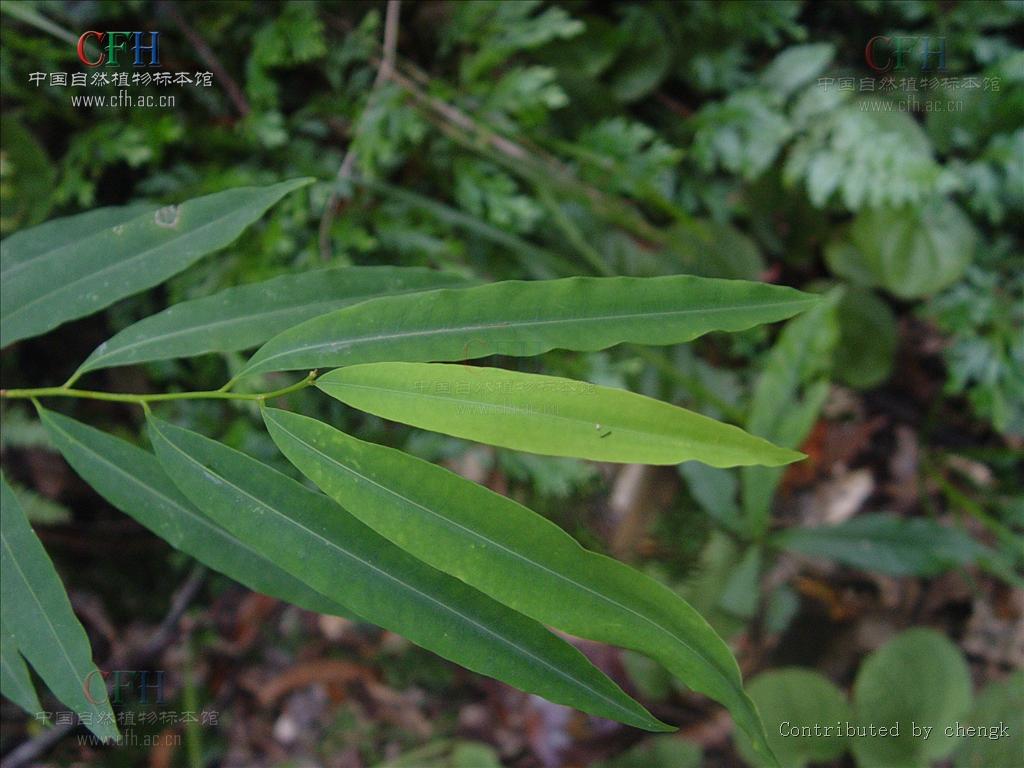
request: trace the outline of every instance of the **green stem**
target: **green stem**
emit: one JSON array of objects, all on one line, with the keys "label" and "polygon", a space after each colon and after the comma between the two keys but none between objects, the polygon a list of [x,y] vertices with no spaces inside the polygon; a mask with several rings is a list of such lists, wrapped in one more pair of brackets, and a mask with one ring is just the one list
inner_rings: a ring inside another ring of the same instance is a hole
[{"label": "green stem", "polygon": [[305,388],[313,384],[317,376],[317,371],[311,371],[304,379],[286,387],[263,393],[236,393],[222,390],[196,391],[176,393],[150,394],[132,394],[73,389],[66,386],[25,389],[16,389],[0,390],[0,398],[11,399],[29,399],[49,397],[66,397],[138,404],[144,406],[148,403],[178,400],[213,399],[256,401],[260,402],[285,395]]},{"label": "green stem", "polygon": [[[198,701],[198,693],[195,679],[193,641],[190,636],[185,642],[185,650],[183,684],[182,695],[184,708],[188,711],[198,711],[200,707]],[[190,768],[202,768],[203,764],[202,755],[202,743],[200,729],[193,720],[187,720],[184,727],[185,732],[187,761]]]},{"label": "green stem", "polygon": [[928,476],[939,485],[949,502],[954,508],[958,506],[977,520],[1007,547],[1019,559],[1024,559],[1024,546],[1017,535],[1001,522],[990,514],[977,502],[954,485],[930,459],[926,459],[925,470]]},{"label": "green stem", "polygon": [[564,211],[547,186],[541,183],[535,183],[535,187],[542,202],[551,215],[554,221],[580,256],[594,269],[597,274],[604,276],[614,276],[614,272],[605,262],[602,256],[588,243],[580,230]]}]

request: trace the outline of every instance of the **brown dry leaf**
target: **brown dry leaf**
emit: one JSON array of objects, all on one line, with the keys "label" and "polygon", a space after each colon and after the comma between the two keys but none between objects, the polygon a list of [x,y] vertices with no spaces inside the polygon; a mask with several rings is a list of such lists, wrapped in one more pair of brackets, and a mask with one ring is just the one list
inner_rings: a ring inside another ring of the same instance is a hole
[{"label": "brown dry leaf", "polygon": [[825,440],[828,427],[826,421],[818,421],[813,427],[804,442],[800,447],[800,451],[807,455],[807,459],[790,465],[787,467],[780,485],[780,492],[784,495],[790,495],[793,490],[810,485],[824,465],[825,457]]},{"label": "brown dry leaf", "polygon": [[818,484],[813,493],[812,506],[807,517],[807,522],[819,525],[835,525],[845,522],[855,515],[875,490],[875,481],[872,472],[866,468],[845,472],[840,472],[834,477]]},{"label": "brown dry leaf", "polygon": [[862,452],[869,448],[873,437],[888,424],[889,420],[884,416],[877,416],[866,421],[861,420],[852,422],[829,423],[824,446],[825,460],[828,466],[839,464],[848,465],[854,462]]},{"label": "brown dry leaf", "polygon": [[425,740],[433,736],[433,727],[421,710],[425,698],[417,689],[399,692],[375,680],[364,679],[363,684],[375,707],[375,719],[389,722],[406,732],[421,740]]},{"label": "brown dry leaf", "polygon": [[974,600],[973,609],[962,644],[965,651],[990,663],[1014,669],[1024,668],[1024,591],[1008,589],[997,596],[994,604],[982,596]]},{"label": "brown dry leaf", "polygon": [[288,695],[278,717],[274,722],[272,732],[275,740],[286,747],[305,746],[313,746],[313,735],[330,703],[323,686],[319,685],[311,685]]},{"label": "brown dry leaf", "polygon": [[831,619],[835,621],[844,621],[852,619],[859,612],[859,607],[844,598],[843,593],[828,583],[808,576],[801,576],[794,581],[795,588],[803,595],[825,606]]},{"label": "brown dry leaf", "polygon": [[886,487],[895,507],[899,510],[905,510],[917,503],[919,496],[919,450],[916,432],[908,426],[900,425],[895,428],[895,448],[889,460],[890,481]]},{"label": "brown dry leaf", "polygon": [[234,632],[231,640],[226,642],[222,641],[217,644],[218,651],[233,656],[241,655],[255,643],[268,618],[280,604],[278,600],[258,593],[248,592],[242,599],[234,616]]},{"label": "brown dry leaf", "polygon": [[680,733],[685,740],[695,742],[705,751],[720,748],[726,745],[734,729],[733,721],[728,711],[719,708],[707,719],[688,727],[681,729]]},{"label": "brown dry leaf", "polygon": [[678,492],[678,484],[675,474],[667,472],[662,468],[643,465],[628,464],[621,467],[615,477],[608,503],[609,542],[612,555],[625,561],[634,560],[639,552],[649,524],[672,500]]},{"label": "brown dry leaf", "polygon": [[317,616],[317,623],[320,630],[326,639],[336,643],[342,640],[351,628],[355,626],[355,623],[348,619],[343,617],[325,614],[321,614]]},{"label": "brown dry leaf", "polygon": [[262,684],[258,684],[253,692],[264,708],[272,707],[281,697],[290,692],[316,683],[344,686],[354,682],[373,682],[373,673],[369,668],[337,659],[320,659],[301,663],[291,667]]},{"label": "brown dry leaf", "polygon": [[992,469],[983,463],[954,454],[945,456],[945,465],[973,482],[977,486],[983,488],[990,488],[994,481],[994,475]]},{"label": "brown dry leaf", "polygon": [[167,728],[159,733],[149,753],[149,768],[172,768],[175,753],[179,739],[175,728]]}]

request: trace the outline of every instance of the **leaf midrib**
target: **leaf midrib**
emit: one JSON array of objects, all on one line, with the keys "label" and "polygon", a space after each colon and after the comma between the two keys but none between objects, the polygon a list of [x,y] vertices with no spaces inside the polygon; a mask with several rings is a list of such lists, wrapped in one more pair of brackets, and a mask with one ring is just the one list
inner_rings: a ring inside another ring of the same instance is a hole
[{"label": "leaf midrib", "polygon": [[728,312],[746,309],[761,310],[818,302],[817,298],[764,303],[731,305],[723,307],[705,307],[663,311],[596,315],[577,318],[557,318],[542,320],[516,321],[502,321],[473,325],[462,325],[444,328],[434,328],[370,336],[354,337],[348,339],[320,342],[298,347],[293,347],[263,358],[254,360],[245,370],[256,368],[278,358],[336,345],[346,344],[350,346],[361,343],[380,342],[422,336],[491,330],[497,328],[510,329],[562,324],[596,323],[645,318],[652,319],[667,317]]},{"label": "leaf midrib", "polygon": [[[615,600],[542,564],[532,560],[518,551],[508,548],[500,542],[478,533],[456,521],[446,517],[417,502],[339,462],[292,432],[275,420],[275,424],[283,431],[297,441],[333,464],[405,502],[450,525],[457,527],[486,544],[491,545],[522,561],[529,566],[535,567],[614,606],[638,618],[688,650],[692,654],[701,659],[723,679],[731,689],[736,690],[735,683],[731,682],[722,670],[702,653],[696,650],[684,640],[658,622]],[[573,539],[573,544],[586,555],[592,554]]]},{"label": "leaf midrib", "polygon": [[[530,417],[540,417],[575,424],[596,424],[593,420],[542,412],[534,409],[509,405],[504,405],[481,400],[467,399],[423,393],[411,393],[407,390],[390,388],[383,386],[354,384],[346,382],[336,382],[328,380],[316,385],[327,393],[325,387],[335,386],[398,394],[414,400],[420,398],[478,407],[486,411],[497,411]],[[655,438],[674,444],[680,443],[695,448],[700,448],[700,444],[689,438],[676,437],[652,431],[641,431],[633,428],[621,426],[612,420],[600,426],[614,427],[615,430],[643,438]],[[680,409],[691,416],[700,417],[697,413]],[[721,424],[724,428],[732,425]],[[625,392],[622,390],[613,390],[617,392]]]},{"label": "leaf midrib", "polygon": [[351,559],[412,592],[417,594],[463,621],[473,626],[524,656],[537,662],[574,686],[578,686],[588,691],[617,710],[628,714],[631,719],[636,719],[636,714],[593,688],[583,681],[573,678],[562,670],[546,661],[455,609],[382,569],[339,546],[310,528],[280,512],[233,483],[222,475],[214,472],[183,451],[160,432],[158,427],[157,432],[164,441],[178,452],[190,463],[201,469],[207,475],[216,475],[219,479],[279,518],[320,540],[347,558]]}]

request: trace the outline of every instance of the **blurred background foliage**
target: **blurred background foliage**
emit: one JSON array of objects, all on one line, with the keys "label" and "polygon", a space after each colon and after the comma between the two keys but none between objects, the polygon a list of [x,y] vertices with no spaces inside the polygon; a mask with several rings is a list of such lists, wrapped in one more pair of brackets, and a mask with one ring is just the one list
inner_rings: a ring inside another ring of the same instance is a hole
[{"label": "blurred background foliage", "polygon": [[[98,342],[162,306],[274,275],[330,265],[398,264],[438,267],[486,280],[687,273],[778,282],[828,294],[827,303],[782,328],[711,337],[670,350],[625,347],[593,354],[549,353],[543,369],[678,402],[809,454],[809,461],[789,469],[720,470],[689,463],[669,472],[519,454],[401,428],[301,392],[303,411],[452,467],[549,515],[587,545],[629,560],[680,590],[733,645],[771,728],[794,684],[845,712],[850,684],[870,674],[864,658],[910,625],[924,624],[951,638],[950,663],[968,664],[985,717],[1009,719],[1021,680],[1005,674],[1024,662],[1022,449],[1024,437],[1024,5],[1020,1],[690,2],[403,2],[390,51],[383,4],[371,2],[9,2],[2,5],[0,228],[4,236],[55,216],[146,198],[172,202],[236,186],[310,175],[322,181],[288,198],[233,245],[168,283],[51,336],[24,342],[3,353],[4,386],[59,384]],[[192,633],[193,668],[166,661],[227,711],[220,730],[203,729],[200,756],[171,753],[161,765],[619,766],[739,765],[744,752],[718,714],[640,657],[616,654],[599,660],[687,737],[638,738],[478,680],[390,637],[254,602],[214,577]],[[118,519],[59,463],[26,409],[4,405],[2,445],[30,515],[64,568],[82,567],[82,601],[98,595],[116,627],[155,620],[189,563]],[[70,89],[30,83],[30,72],[79,72],[74,41],[86,29],[159,30],[164,71],[215,71],[215,88],[177,88],[174,109],[104,110],[71,106]],[[118,389],[215,388],[240,366],[241,356],[212,356],[92,374],[88,385]],[[206,402],[181,408],[179,421],[288,470],[244,403]],[[276,700],[251,695],[254,688],[320,656],[357,663],[373,684],[362,697],[287,688]],[[927,71],[912,54],[901,71],[875,73],[864,60],[868,40],[902,35],[944,40],[945,72]],[[881,756],[853,747],[858,765],[922,764],[954,754],[958,766],[995,766],[1021,744],[943,743],[927,755]],[[93,422],[134,437],[133,412],[80,402]],[[799,741],[787,764],[838,761],[847,748]],[[142,556],[130,566],[138,584],[123,588],[125,555],[97,541],[119,531]],[[105,765],[142,765],[137,751],[90,757]],[[225,654],[230,632],[264,637]],[[5,711],[5,746],[22,732]],[[536,368],[538,361],[507,358],[500,364]],[[70,745],[55,760],[82,758]],[[828,679],[787,682],[794,673]],[[970,711],[969,685],[957,714]]]}]

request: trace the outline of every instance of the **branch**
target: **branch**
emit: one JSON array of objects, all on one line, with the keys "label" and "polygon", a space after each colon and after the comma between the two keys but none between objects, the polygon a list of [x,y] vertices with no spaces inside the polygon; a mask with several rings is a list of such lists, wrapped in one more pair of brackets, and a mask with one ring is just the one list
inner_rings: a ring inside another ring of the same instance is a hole
[{"label": "branch", "polygon": [[246,99],[241,89],[224,67],[213,51],[205,41],[186,21],[173,2],[162,0],[158,4],[158,9],[167,15],[185,36],[201,60],[214,74],[224,89],[229,99],[234,105],[240,116],[244,118],[251,112],[251,108]]},{"label": "branch", "polygon": [[390,79],[403,88],[421,109],[424,117],[448,137],[471,151],[485,153],[488,158],[502,165],[531,183],[548,185],[591,204],[598,213],[614,223],[648,242],[664,244],[665,234],[646,220],[632,204],[620,197],[610,196],[603,191],[580,180],[571,169],[558,159],[534,147],[528,147],[505,136],[474,118],[454,105],[427,93],[421,85],[425,81],[421,75],[410,77],[395,69]]},{"label": "branch", "polygon": [[[382,57],[364,109],[356,123],[353,135],[336,176],[338,182],[350,178],[354,169],[356,159],[355,150],[355,143],[359,133],[362,116],[374,106],[377,94],[381,86],[392,77],[395,67],[399,26],[401,0],[387,0]],[[339,209],[341,196],[335,188],[326,204],[319,228],[319,246],[322,260],[327,261],[331,256],[330,231]]]}]

